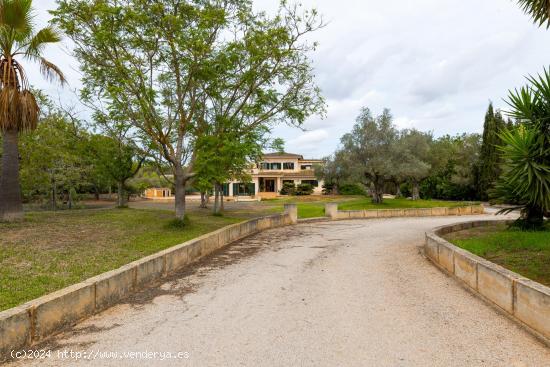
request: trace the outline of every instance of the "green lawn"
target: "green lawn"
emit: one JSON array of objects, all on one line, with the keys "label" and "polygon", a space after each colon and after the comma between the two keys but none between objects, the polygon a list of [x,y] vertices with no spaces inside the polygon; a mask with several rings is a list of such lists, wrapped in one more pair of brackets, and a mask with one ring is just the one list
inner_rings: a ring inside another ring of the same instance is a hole
[{"label": "green lawn", "polygon": [[25,222],[9,224],[0,222],[0,310],[6,309],[109,270],[115,269],[127,263],[225,226],[243,220],[231,217],[213,217],[208,212],[191,214],[189,224],[183,229],[169,225],[173,218],[172,212],[161,210],[109,209],[107,210],[78,210],[72,211],[27,213]]},{"label": "green lawn", "polygon": [[[298,214],[300,218],[307,218],[320,217],[324,216],[324,206],[326,202],[331,201],[339,202],[339,210],[363,210],[370,209],[374,210],[379,209],[426,208],[439,207],[454,207],[475,204],[471,202],[462,202],[427,200],[416,200],[416,201],[405,199],[384,199],[383,204],[373,204],[370,198],[358,197],[353,197],[346,200],[346,199],[321,200],[316,202],[298,202]],[[293,199],[284,199],[291,203]]]},{"label": "green lawn", "polygon": [[445,236],[450,242],[475,254],[540,283],[550,286],[550,225],[547,231],[522,231],[515,229],[508,229],[503,223],[496,226],[482,227],[456,232]]}]

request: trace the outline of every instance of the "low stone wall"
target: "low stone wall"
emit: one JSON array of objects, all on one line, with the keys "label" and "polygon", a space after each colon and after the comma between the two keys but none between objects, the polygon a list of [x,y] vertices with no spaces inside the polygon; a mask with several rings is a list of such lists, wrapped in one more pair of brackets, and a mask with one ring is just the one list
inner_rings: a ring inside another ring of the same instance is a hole
[{"label": "low stone wall", "polygon": [[190,264],[207,255],[233,242],[263,230],[297,223],[297,206],[293,204],[286,204],[285,213],[251,220],[226,227],[128,264],[120,268],[97,276],[18,306],[0,313],[0,361],[9,359],[12,349],[16,351],[39,342],[77,322],[107,308],[144,288],[148,284]]},{"label": "low stone wall", "polygon": [[446,208],[448,207],[428,208],[421,208],[417,209],[413,208],[401,209],[362,210],[355,210],[349,211],[343,210],[338,210],[338,203],[325,203],[325,216],[333,220],[354,219],[377,218],[406,217],[420,217],[443,216],[475,215],[484,213],[484,207],[481,205],[475,205],[460,207]]},{"label": "low stone wall", "polygon": [[458,231],[483,226],[494,225],[500,221],[474,221],[436,228],[432,231],[426,233],[425,254],[434,264],[459,280],[476,293],[525,326],[537,336],[550,345],[550,288],[528,279],[454,245],[439,236]]}]

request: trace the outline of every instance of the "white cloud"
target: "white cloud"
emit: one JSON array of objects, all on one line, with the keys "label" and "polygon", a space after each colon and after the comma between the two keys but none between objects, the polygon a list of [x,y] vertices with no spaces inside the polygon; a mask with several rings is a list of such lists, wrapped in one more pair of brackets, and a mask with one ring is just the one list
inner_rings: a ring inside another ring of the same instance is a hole
[{"label": "white cloud", "polygon": [[304,132],[296,138],[289,141],[289,144],[294,146],[311,145],[319,144],[328,138],[329,136],[328,132],[322,129],[317,130],[309,131]]}]

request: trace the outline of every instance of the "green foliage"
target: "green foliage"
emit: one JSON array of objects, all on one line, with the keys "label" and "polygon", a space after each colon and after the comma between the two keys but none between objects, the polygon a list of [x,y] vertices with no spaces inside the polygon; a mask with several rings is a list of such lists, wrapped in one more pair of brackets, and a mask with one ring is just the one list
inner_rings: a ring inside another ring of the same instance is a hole
[{"label": "green foliage", "polygon": [[415,200],[421,197],[460,200],[477,200],[475,174],[478,163],[481,140],[478,134],[466,134],[454,137],[445,136],[435,140],[431,134],[412,129],[399,131],[394,125],[389,110],[385,110],[381,116],[373,117],[369,109],[363,109],[352,132],[342,137],[342,148],[332,156],[325,159],[326,165],[316,170],[317,176],[331,186],[331,192],[342,192],[342,185],[352,183],[361,183],[373,198],[373,202],[380,203],[385,190],[400,189],[403,183],[411,190],[400,193],[412,196]]},{"label": "green foliage", "polygon": [[311,184],[301,183],[296,186],[295,193],[296,196],[305,196],[310,195],[312,194],[314,190]]},{"label": "green foliage", "polygon": [[507,125],[499,111],[495,112],[491,103],[486,113],[479,160],[476,173],[476,178],[477,196],[482,200],[488,200],[489,196],[489,192],[494,186],[496,180],[500,174],[500,165],[502,160],[500,151],[498,149],[502,142],[500,136],[500,134]]},{"label": "green foliage", "polygon": [[518,3],[521,7],[524,12],[532,17],[534,22],[539,26],[549,28],[550,26],[550,2],[547,0],[518,0]]},{"label": "green foliage", "polygon": [[344,184],[340,186],[339,190],[339,194],[344,195],[366,195],[366,191],[365,191],[364,187],[361,186],[357,184]]},{"label": "green foliage", "polygon": [[275,138],[271,143],[271,149],[276,152],[279,153],[284,153],[285,151],[285,143],[284,139],[280,138]]},{"label": "green foliage", "polygon": [[412,189],[412,199],[416,200],[420,199],[420,191],[419,186],[421,181],[430,175],[431,167],[430,161],[432,137],[431,134],[422,132],[415,129],[401,131],[395,148],[395,165],[392,172],[393,179],[396,184],[406,181],[410,182]]},{"label": "green foliage", "polygon": [[481,137],[477,134],[465,134],[456,136],[444,136],[434,141],[431,146],[429,163],[432,167],[429,175],[420,185],[420,192],[423,198],[434,198],[448,200],[477,200],[476,177],[475,173],[478,166],[479,155],[481,144]]},{"label": "green foliage", "polygon": [[[101,100],[111,111],[119,111],[148,147],[155,148],[158,159],[170,166],[174,177],[176,197],[184,190],[189,180],[199,176],[197,186],[204,187],[217,173],[209,172],[205,162],[219,160],[216,156],[233,138],[240,142],[250,132],[266,131],[277,123],[302,124],[308,116],[324,112],[324,102],[314,81],[309,52],[315,50],[315,43],[306,42],[308,35],[321,27],[322,23],[316,11],[299,11],[299,6],[288,6],[283,2],[278,14],[272,17],[263,12],[255,12],[250,1],[191,0],[183,3],[179,0],[130,0],[123,2],[111,0],[60,0],[58,9],[54,11],[55,21],[75,43],[75,55],[81,63],[84,85],[82,96],[84,100]],[[181,200],[176,200],[176,216],[183,216],[184,208]],[[214,136],[211,131],[223,132],[223,136]],[[218,130],[220,124],[230,130]]]},{"label": "green foliage", "polygon": [[545,69],[542,75],[528,77],[529,84],[519,90],[511,91],[508,102],[511,108],[510,115],[519,121],[519,125],[511,130],[505,130],[500,136],[504,144],[500,148],[504,158],[503,171],[495,187],[494,196],[500,201],[516,203],[522,210],[522,226],[529,228],[541,228],[544,216],[550,216],[550,74],[550,70]]},{"label": "green foliage", "polygon": [[504,131],[501,135],[504,144],[501,148],[505,159],[502,172],[494,191],[495,197],[504,202],[513,203],[522,208],[521,226],[525,228],[540,228],[543,224],[543,214],[550,214],[550,158],[550,146],[543,148],[538,145],[538,130],[530,126],[522,126],[510,131]]},{"label": "green foliage", "polygon": [[393,123],[393,118],[389,110],[385,109],[381,115],[373,117],[371,111],[367,108],[363,108],[356,121],[351,133],[345,134],[341,139],[342,146],[356,181],[364,184],[366,188],[372,187],[371,193],[374,203],[381,203],[383,200],[384,183],[392,177],[393,168],[396,164],[395,143],[398,138],[397,130]]},{"label": "green foliage", "polygon": [[296,185],[293,183],[295,182],[284,182],[283,185],[282,189],[280,190],[280,194],[283,195],[295,195],[296,193]]},{"label": "green foliage", "polygon": [[44,113],[35,131],[22,135],[20,142],[21,168],[21,180],[24,197],[28,200],[37,200],[48,201],[50,206],[57,207],[56,201],[61,197],[67,205],[70,190],[85,191],[90,185],[93,168],[88,158],[90,157],[87,144],[89,136],[85,129],[76,122],[69,119],[58,110],[52,109]]}]

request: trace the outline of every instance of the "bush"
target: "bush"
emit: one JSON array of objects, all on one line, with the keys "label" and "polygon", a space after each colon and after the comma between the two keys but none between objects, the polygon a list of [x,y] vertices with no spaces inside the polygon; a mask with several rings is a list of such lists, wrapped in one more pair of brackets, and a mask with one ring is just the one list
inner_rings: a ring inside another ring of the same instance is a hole
[{"label": "bush", "polygon": [[303,196],[310,195],[314,192],[312,185],[308,184],[302,184],[304,183],[297,185],[295,192],[295,195],[299,196]]},{"label": "bush", "polygon": [[402,197],[407,198],[412,196],[412,189],[410,183],[403,183],[400,185],[400,189]]},{"label": "bush", "polygon": [[325,195],[330,195],[334,193],[334,191],[336,184],[330,183],[325,183],[322,187],[322,194]]},{"label": "bush", "polygon": [[295,195],[296,189],[296,185],[292,182],[286,182],[282,184],[284,185],[280,191],[280,194],[283,195]]},{"label": "bush", "polygon": [[363,187],[362,187],[358,184],[345,184],[341,186],[340,185],[339,192],[341,195],[366,195],[366,192]]}]

